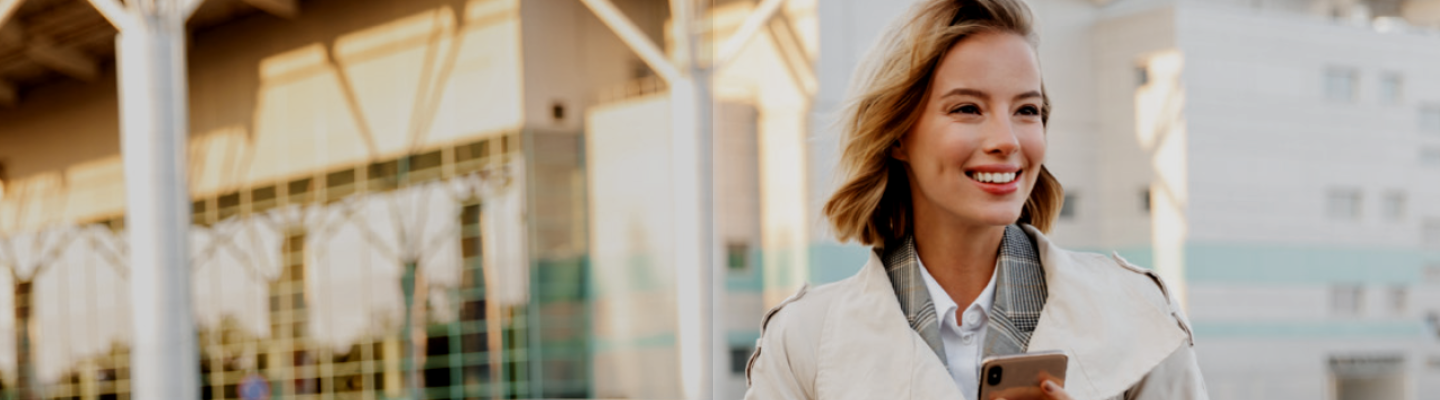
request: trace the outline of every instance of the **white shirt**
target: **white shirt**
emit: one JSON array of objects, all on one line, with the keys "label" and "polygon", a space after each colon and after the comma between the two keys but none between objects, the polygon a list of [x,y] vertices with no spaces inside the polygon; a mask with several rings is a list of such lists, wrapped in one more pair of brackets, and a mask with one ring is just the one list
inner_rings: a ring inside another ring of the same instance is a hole
[{"label": "white shirt", "polygon": [[964,323],[962,326],[957,318],[958,305],[945,291],[917,258],[923,277],[940,321],[940,334],[947,360],[947,366],[953,380],[967,398],[978,397],[978,384],[980,364],[982,360],[988,314],[993,303],[996,281],[994,272],[986,287],[978,297],[963,312]]}]

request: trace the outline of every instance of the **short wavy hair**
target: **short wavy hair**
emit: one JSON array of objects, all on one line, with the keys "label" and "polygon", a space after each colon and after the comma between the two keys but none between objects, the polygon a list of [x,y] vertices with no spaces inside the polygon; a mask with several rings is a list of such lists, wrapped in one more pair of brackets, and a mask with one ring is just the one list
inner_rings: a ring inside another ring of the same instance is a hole
[{"label": "short wavy hair", "polygon": [[[913,127],[920,116],[935,69],[951,47],[968,36],[985,32],[1001,32],[1019,35],[1034,47],[1038,45],[1029,8],[1019,0],[927,0],[914,5],[906,15],[894,21],[862,61],[851,85],[849,98],[840,120],[843,150],[841,156],[842,184],[826,203],[823,210],[840,241],[855,240],[865,245],[880,247],[910,234],[913,224],[912,199],[904,164],[891,156],[890,149]],[[1042,164],[1037,181],[1025,203],[1018,221],[1048,232],[1063,203],[1063,188]],[[1041,125],[1047,125],[1051,107],[1042,85]]]}]

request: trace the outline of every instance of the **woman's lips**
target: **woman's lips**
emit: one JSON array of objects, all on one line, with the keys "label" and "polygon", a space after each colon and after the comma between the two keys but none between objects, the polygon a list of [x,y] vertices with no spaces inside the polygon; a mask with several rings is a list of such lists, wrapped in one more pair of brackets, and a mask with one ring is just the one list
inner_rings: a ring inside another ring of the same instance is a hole
[{"label": "woman's lips", "polygon": [[1004,195],[1016,192],[1024,172],[1023,170],[1015,171],[1015,177],[1008,182],[1003,183],[981,182],[977,177],[981,172],[970,172],[966,174],[967,178],[973,183],[977,185],[980,189],[992,194],[999,195]]}]

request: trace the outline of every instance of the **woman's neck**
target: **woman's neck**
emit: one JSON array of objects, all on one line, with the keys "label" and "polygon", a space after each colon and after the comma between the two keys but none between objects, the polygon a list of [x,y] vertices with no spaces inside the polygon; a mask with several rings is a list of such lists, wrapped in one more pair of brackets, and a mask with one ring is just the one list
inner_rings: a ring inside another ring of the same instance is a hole
[{"label": "woman's neck", "polygon": [[982,293],[994,274],[998,249],[1004,234],[1005,226],[983,226],[943,223],[934,218],[921,219],[916,218],[914,237],[917,252],[928,272],[956,303],[962,312]]}]

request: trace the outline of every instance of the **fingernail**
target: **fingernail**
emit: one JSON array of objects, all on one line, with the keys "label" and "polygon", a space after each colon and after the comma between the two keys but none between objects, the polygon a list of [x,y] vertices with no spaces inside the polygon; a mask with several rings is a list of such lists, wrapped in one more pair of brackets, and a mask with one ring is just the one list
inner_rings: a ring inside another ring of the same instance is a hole
[{"label": "fingernail", "polygon": [[1046,392],[1053,393],[1059,390],[1059,386],[1052,381],[1046,380],[1042,386]]}]

